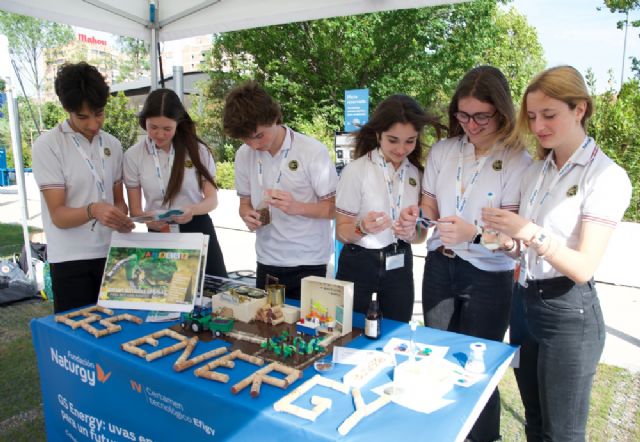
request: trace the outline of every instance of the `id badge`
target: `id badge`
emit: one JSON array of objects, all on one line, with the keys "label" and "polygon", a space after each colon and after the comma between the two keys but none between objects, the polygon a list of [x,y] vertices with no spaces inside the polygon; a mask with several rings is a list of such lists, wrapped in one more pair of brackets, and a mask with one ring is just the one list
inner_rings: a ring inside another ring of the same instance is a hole
[{"label": "id badge", "polygon": [[401,252],[391,253],[387,254],[385,258],[385,267],[387,271],[396,269],[404,267],[405,263],[405,255],[403,251],[399,251]]},{"label": "id badge", "polygon": [[179,224],[169,224],[169,232],[172,233],[180,233],[179,226]]}]

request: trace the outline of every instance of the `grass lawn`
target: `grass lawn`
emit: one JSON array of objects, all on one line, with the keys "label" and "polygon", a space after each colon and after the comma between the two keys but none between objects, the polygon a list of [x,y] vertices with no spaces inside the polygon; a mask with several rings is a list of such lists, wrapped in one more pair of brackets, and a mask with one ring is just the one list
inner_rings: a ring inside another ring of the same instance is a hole
[{"label": "grass lawn", "polygon": [[[52,303],[44,301],[33,301],[0,307],[0,412],[0,441],[46,441],[38,372],[29,324],[30,319],[53,314]],[[621,368],[600,364],[596,376],[591,401],[590,418],[588,424],[588,440],[594,442],[635,442],[640,440],[640,373],[632,373]],[[500,385],[502,408],[502,433],[504,442],[525,441],[523,409],[512,369],[508,370]],[[20,225],[0,225],[0,245],[18,244],[18,250],[8,250],[8,256],[22,248],[22,235]]]},{"label": "grass lawn", "polygon": [[[22,228],[20,224],[0,224],[0,257],[9,257],[16,253],[20,253],[24,244]],[[32,233],[41,232],[40,229],[30,227],[28,232]]]}]

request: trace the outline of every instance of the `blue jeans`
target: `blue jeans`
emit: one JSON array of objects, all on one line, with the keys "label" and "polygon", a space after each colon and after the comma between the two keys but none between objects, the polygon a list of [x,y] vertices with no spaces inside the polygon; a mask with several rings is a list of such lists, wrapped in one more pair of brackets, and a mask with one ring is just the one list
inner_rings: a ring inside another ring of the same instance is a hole
[{"label": "blue jeans", "polygon": [[593,280],[583,285],[578,285],[566,277],[549,279],[529,281],[527,289],[517,284],[515,289],[510,332],[512,344],[520,345],[520,366],[515,373],[525,410],[527,441],[577,442],[585,440],[585,431],[588,414],[592,382],[604,346],[605,326]]},{"label": "blue jeans", "polygon": [[[481,270],[459,257],[450,258],[437,251],[430,251],[426,256],[422,292],[422,299],[425,325],[435,328],[469,335],[491,340],[502,341],[507,330],[513,286],[513,271],[502,271],[494,272]],[[500,438],[500,400],[497,388],[490,398],[469,435],[470,439],[476,442],[494,441]]]},{"label": "blue jeans", "polygon": [[368,249],[352,244],[345,244],[340,254],[336,279],[354,282],[354,299],[353,310],[357,312],[366,313],[370,302],[372,292],[377,292],[379,304],[384,318],[405,322],[411,321],[414,300],[413,263],[412,251],[409,244],[399,241],[396,250],[404,252],[404,267],[386,271],[385,262],[385,255],[392,250],[394,246],[388,246],[383,249]]}]

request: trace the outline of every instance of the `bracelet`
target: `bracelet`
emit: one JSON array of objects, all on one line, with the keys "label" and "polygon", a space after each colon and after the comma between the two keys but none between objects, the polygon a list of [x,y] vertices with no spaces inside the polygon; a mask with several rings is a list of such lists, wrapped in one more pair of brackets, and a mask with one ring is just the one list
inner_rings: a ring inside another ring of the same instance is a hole
[{"label": "bracelet", "polygon": [[544,259],[547,260],[554,256],[560,247],[560,243],[556,240],[554,239],[550,239],[549,244],[545,251],[541,253],[538,254],[539,257]]},{"label": "bracelet", "polygon": [[95,219],[95,217],[92,213],[92,206],[94,203],[95,202],[91,202],[87,205],[86,209],[89,220],[91,220]]},{"label": "bracelet", "polygon": [[366,236],[368,234],[363,227],[363,221],[362,219],[358,219],[356,222],[355,227],[355,233],[362,237]]}]

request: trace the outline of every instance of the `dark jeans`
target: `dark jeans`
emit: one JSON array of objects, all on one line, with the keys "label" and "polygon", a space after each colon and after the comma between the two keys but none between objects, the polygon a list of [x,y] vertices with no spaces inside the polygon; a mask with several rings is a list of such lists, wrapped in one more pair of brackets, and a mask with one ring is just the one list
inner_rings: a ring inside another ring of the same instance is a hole
[{"label": "dark jeans", "polygon": [[50,269],[52,288],[54,295],[54,312],[59,313],[72,309],[94,304],[96,304],[98,297],[103,274],[105,269],[106,258],[99,258],[97,259],[69,261],[50,264]]},{"label": "dark jeans", "polygon": [[[436,251],[430,251],[426,256],[422,292],[423,312],[426,326],[496,341],[502,341],[507,330],[513,285],[513,271],[503,271],[493,272],[481,270],[459,257],[449,258]],[[488,401],[469,435],[472,440],[478,442],[494,441],[500,438],[500,400],[497,388]]]},{"label": "dark jeans", "polygon": [[389,246],[384,249],[368,249],[352,244],[345,244],[340,254],[336,279],[354,282],[354,311],[366,313],[371,300],[371,294],[377,291],[377,298],[384,318],[405,322],[410,321],[413,312],[414,296],[413,269],[413,257],[410,245],[400,240],[396,250],[404,252],[404,267],[387,271],[385,267],[385,256],[393,247]]},{"label": "dark jeans", "polygon": [[326,277],[327,265],[304,265],[292,267],[285,267],[265,265],[258,262],[256,274],[256,287],[264,289],[267,274],[278,278],[280,284],[285,285],[285,298],[300,300],[301,292],[301,279],[308,276],[315,276]]},{"label": "dark jeans", "polygon": [[584,441],[593,378],[604,346],[605,334],[604,320],[593,280],[581,286],[565,277],[544,280],[530,281],[527,289],[517,284],[514,295],[510,333],[512,344],[520,345],[520,364],[515,373],[525,410],[527,441],[575,442]]},{"label": "dark jeans", "polygon": [[209,215],[195,215],[190,222],[179,225],[180,233],[201,233],[209,235],[206,269],[205,270],[206,274],[223,277],[228,277],[227,272],[223,256],[215,231],[212,221]]}]

